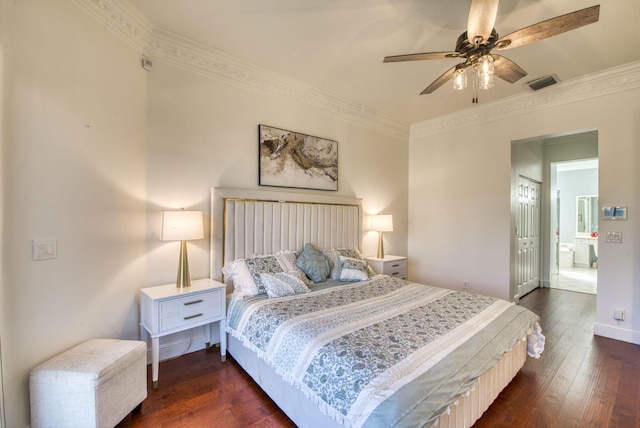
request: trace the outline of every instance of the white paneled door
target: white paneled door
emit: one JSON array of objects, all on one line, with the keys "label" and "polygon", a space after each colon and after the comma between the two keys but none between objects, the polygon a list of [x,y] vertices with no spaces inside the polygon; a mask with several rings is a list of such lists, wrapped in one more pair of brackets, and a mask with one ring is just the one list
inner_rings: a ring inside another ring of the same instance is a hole
[{"label": "white paneled door", "polygon": [[540,262],[541,258],[540,243],[541,222],[540,183],[520,175],[518,187],[518,206],[516,232],[517,244],[516,267],[516,278],[517,284],[516,297],[520,298],[539,286],[540,280]]}]

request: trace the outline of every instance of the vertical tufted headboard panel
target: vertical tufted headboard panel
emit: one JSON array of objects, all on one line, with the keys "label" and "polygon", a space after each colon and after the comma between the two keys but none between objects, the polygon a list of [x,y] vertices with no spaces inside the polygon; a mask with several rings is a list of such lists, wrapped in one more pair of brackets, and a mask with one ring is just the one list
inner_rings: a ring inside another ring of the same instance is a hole
[{"label": "vertical tufted headboard panel", "polygon": [[261,254],[270,254],[283,250],[301,250],[305,243],[311,243],[319,249],[339,248],[343,247],[361,249],[362,235],[362,201],[358,198],[239,189],[212,188],[211,233],[211,278],[221,281],[222,275],[221,270],[224,264],[239,258],[245,258]]}]

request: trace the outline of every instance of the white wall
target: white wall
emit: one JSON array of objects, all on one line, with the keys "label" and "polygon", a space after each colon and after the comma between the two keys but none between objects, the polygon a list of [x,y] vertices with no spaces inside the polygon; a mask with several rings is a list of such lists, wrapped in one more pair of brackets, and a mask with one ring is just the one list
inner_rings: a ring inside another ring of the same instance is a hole
[{"label": "white wall", "polygon": [[[640,235],[637,231],[640,219],[630,215],[640,208],[638,193],[640,152],[636,144],[640,137],[640,129],[637,125],[640,114],[640,89],[636,83],[640,65],[632,64],[604,75],[569,83],[559,89],[531,95],[495,105],[479,106],[477,110],[468,110],[456,115],[412,126],[410,146],[409,175],[409,255],[414,279],[436,285],[459,289],[463,279],[470,280],[472,291],[509,299],[510,216],[511,142],[538,136],[562,134],[576,130],[598,129],[599,183],[600,205],[628,205],[630,214],[627,222],[611,222],[600,224],[600,237],[610,230],[623,231],[623,244],[607,244],[600,240],[596,333],[640,344],[640,295],[634,291],[640,287]],[[617,305],[627,309],[627,319],[619,323],[613,320],[613,311]]]},{"label": "white wall", "polygon": [[[145,173],[146,133],[145,129],[146,75],[139,65],[139,55],[72,3],[65,0],[32,0],[2,3],[2,11],[7,27],[3,28],[4,68],[3,223],[2,320],[2,357],[7,427],[27,426],[29,420],[28,373],[34,366],[55,354],[86,339],[99,337],[138,338],[138,308],[135,291],[145,284]],[[32,239],[57,237],[58,257],[51,260],[31,261]]]},{"label": "white wall", "polygon": [[[2,32],[4,109],[3,150],[3,250],[1,335],[3,376],[7,426],[21,427],[29,424],[28,375],[33,366],[86,339],[98,337],[139,338],[138,289],[175,281],[178,253],[177,243],[158,242],[159,211],[166,208],[190,207],[203,210],[209,220],[209,189],[213,186],[257,188],[258,161],[257,125],[263,123],[338,140],[339,146],[339,194],[363,198],[364,210],[394,214],[395,231],[384,235],[387,253],[406,255],[407,217],[408,142],[349,122],[307,104],[208,77],[156,60],[150,73],[140,67],[140,50],[123,41],[122,35],[87,12],[92,8],[121,24],[120,16],[91,2],[59,0],[2,1]],[[209,276],[208,229],[204,240],[188,244],[192,279]],[[57,237],[58,257],[53,260],[31,262],[31,239]],[[161,341],[167,352],[182,351],[190,344],[187,334]],[[374,255],[378,237],[365,234],[363,252]]]}]

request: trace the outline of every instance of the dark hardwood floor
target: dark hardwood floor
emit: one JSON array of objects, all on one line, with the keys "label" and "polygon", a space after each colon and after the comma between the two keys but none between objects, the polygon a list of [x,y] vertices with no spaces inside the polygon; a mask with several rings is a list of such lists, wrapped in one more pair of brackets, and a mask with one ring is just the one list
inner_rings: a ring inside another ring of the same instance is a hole
[{"label": "dark hardwood floor", "polygon": [[[523,368],[473,427],[640,427],[640,346],[599,337],[593,335],[596,296],[554,289],[538,289],[521,299],[520,304],[539,314],[547,347],[539,360],[528,358]],[[256,385],[231,357],[221,364],[218,348],[195,352],[160,364],[160,378],[158,390],[152,390],[149,381],[147,398],[140,413],[128,416],[117,428],[142,427],[293,427],[294,425]]]}]

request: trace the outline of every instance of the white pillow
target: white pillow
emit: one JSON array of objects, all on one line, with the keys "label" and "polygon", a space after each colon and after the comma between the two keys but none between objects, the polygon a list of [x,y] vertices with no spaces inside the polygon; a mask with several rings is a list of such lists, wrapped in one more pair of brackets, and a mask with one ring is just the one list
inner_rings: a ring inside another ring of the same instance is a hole
[{"label": "white pillow", "polygon": [[222,271],[226,279],[232,282],[234,287],[233,298],[241,298],[245,296],[251,296],[259,294],[259,290],[252,277],[243,259],[239,259],[233,261],[222,268]]}]

